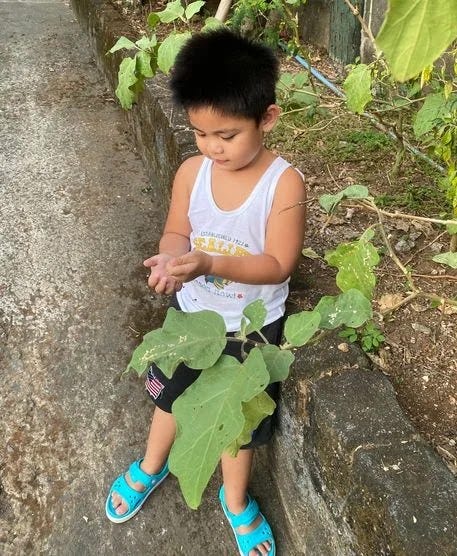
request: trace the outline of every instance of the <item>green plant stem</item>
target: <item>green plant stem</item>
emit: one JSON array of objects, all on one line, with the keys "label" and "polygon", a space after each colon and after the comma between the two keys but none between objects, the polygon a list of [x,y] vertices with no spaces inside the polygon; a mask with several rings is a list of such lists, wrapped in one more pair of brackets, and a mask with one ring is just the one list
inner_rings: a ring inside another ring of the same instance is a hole
[{"label": "green plant stem", "polygon": [[443,297],[436,294],[432,294],[425,292],[421,291],[417,293],[421,297],[434,301],[436,301],[443,305],[449,305],[457,307],[457,300],[455,300]]},{"label": "green plant stem", "polygon": [[287,342],[286,342],[283,344],[279,345],[279,348],[282,350],[290,350],[295,347],[291,344]]},{"label": "green plant stem", "polygon": [[452,234],[451,237],[449,250],[451,251],[449,252],[456,252],[457,250],[457,234]]},{"label": "green plant stem", "polygon": [[228,343],[229,342],[247,343],[255,347],[256,347],[260,345],[264,345],[263,342],[257,342],[248,338],[227,337],[226,339]]},{"label": "green plant stem", "polygon": [[381,312],[382,316],[392,312],[416,298],[421,297],[431,300],[440,302],[442,304],[448,304],[453,306],[457,306],[457,301],[434,294],[430,294],[421,290],[415,285],[410,272],[406,268],[395,253],[388,238],[383,223],[382,212],[373,202],[372,205],[375,209],[378,215],[379,227],[383,240],[388,250],[389,255],[401,271],[403,275],[406,279],[411,292],[408,296],[400,301],[392,307],[386,310]]},{"label": "green plant stem", "polygon": [[395,133],[401,140],[398,144],[395,161],[392,171],[392,175],[395,177],[398,176],[405,154],[405,146],[403,140],[403,112],[398,113],[398,120],[395,129]]},{"label": "green plant stem", "polygon": [[377,207],[374,203],[370,201],[363,200],[358,203],[354,204],[349,204],[343,203],[343,206],[356,208],[361,206],[373,212],[381,213],[384,216],[395,218],[402,218],[411,220],[415,220],[427,222],[444,225],[457,224],[457,220],[447,220],[432,218],[424,217],[403,213],[397,211],[394,213],[386,211]]},{"label": "green plant stem", "polygon": [[383,215],[380,209],[373,203],[371,203],[374,208],[376,212],[378,217],[379,227],[384,242],[388,250],[389,254],[391,258],[399,268],[406,279],[409,286],[413,293],[419,291],[415,285],[411,277],[411,274],[402,263],[396,254],[387,236],[384,226],[383,219]]},{"label": "green plant stem", "polygon": [[264,342],[257,342],[248,338],[227,337],[227,341],[247,342],[255,346],[266,344],[270,343],[264,335],[260,330],[257,330],[253,332],[255,332],[260,336],[263,341]]},{"label": "green plant stem", "polygon": [[418,297],[419,293],[420,292],[416,291],[407,296],[407,297],[398,302],[394,305],[385,310],[381,311],[381,315],[385,316],[386,315],[393,312],[402,306],[408,303],[417,297]]},{"label": "green plant stem", "polygon": [[441,280],[439,279],[446,280],[457,281],[457,276],[450,275],[446,274],[436,275],[431,275],[416,273],[412,273],[413,278],[414,277],[425,278],[433,280]]},{"label": "green plant stem", "polygon": [[257,333],[262,339],[265,344],[269,344],[270,343],[264,335],[259,329],[258,331],[256,331]]}]

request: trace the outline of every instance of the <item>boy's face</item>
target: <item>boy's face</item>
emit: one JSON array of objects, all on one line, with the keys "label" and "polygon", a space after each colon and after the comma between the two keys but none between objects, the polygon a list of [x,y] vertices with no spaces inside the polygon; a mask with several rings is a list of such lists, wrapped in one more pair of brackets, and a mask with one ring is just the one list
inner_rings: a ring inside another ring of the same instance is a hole
[{"label": "boy's face", "polygon": [[226,116],[209,108],[192,109],[188,110],[188,116],[194,131],[198,148],[200,152],[212,160],[220,168],[229,171],[235,171],[246,167],[255,162],[263,147],[263,133],[271,128],[269,124],[263,121],[258,125],[255,120],[231,116]]}]

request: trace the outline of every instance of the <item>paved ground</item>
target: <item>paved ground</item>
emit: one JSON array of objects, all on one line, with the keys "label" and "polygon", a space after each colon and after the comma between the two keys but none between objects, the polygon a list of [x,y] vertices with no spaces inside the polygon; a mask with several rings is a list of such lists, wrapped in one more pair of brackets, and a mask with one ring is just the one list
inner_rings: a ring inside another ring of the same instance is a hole
[{"label": "paved ground", "polygon": [[[2,146],[0,156],[0,292],[1,386],[0,395],[1,426],[0,439],[0,553],[5,554],[54,554],[58,555],[105,554],[235,554],[234,544],[216,502],[217,477],[213,480],[200,510],[194,513],[185,506],[174,478],[166,482],[135,519],[123,525],[113,525],[104,518],[104,501],[110,482],[133,458],[141,455],[151,409],[140,379],[119,377],[140,334],[160,324],[163,313],[163,300],[153,298],[147,290],[141,261],[153,251],[163,219],[145,190],[149,183],[128,136],[123,130],[120,110],[110,97],[92,59],[92,52],[68,5],[60,1],[0,1],[0,141]],[[265,498],[267,475],[262,472],[253,487]],[[283,538],[283,554],[292,554]],[[263,468],[265,459],[259,458],[258,467]]]}]

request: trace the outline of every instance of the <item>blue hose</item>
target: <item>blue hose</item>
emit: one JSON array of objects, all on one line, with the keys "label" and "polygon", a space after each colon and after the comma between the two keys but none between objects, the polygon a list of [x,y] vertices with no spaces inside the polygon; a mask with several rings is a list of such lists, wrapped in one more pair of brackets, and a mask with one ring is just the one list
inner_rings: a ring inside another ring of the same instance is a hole
[{"label": "blue hose", "polygon": [[338,96],[342,98],[346,98],[346,95],[331,82],[327,79],[317,70],[313,67],[304,59],[298,55],[295,55],[294,58],[303,66],[315,77],[326,86],[331,90]]}]

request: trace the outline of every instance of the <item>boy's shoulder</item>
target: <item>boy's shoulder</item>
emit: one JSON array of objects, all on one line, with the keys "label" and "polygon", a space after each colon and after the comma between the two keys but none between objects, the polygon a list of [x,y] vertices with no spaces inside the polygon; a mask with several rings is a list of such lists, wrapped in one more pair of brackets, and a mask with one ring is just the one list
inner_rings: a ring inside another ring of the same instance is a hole
[{"label": "boy's shoulder", "polygon": [[177,171],[175,176],[174,183],[174,187],[183,188],[190,193],[191,190],[194,184],[199,170],[203,162],[204,156],[202,155],[196,155],[188,158],[182,162]]},{"label": "boy's shoulder", "polygon": [[303,186],[304,182],[304,175],[301,171],[286,160],[280,156],[280,158],[290,165],[284,170],[279,179],[279,183],[290,182]]},{"label": "boy's shoulder", "polygon": [[179,173],[188,174],[186,175],[193,174],[197,174],[203,162],[204,156],[202,155],[195,155],[188,158],[182,162],[178,170]]},{"label": "boy's shoulder", "polygon": [[275,194],[274,202],[277,204],[292,204],[296,202],[302,202],[306,200],[306,189],[303,172],[291,165],[289,165],[282,173],[279,178]]}]

